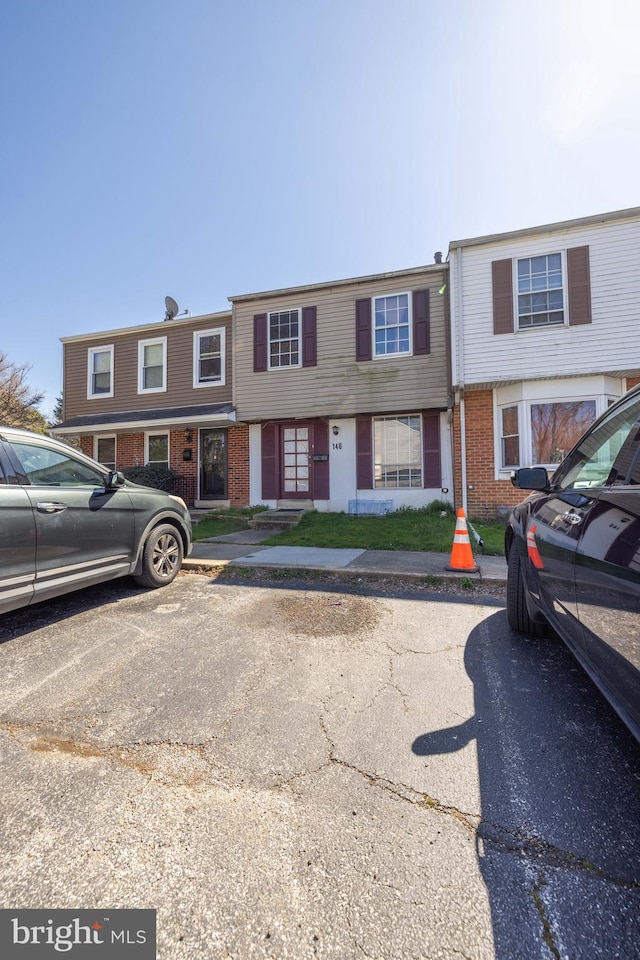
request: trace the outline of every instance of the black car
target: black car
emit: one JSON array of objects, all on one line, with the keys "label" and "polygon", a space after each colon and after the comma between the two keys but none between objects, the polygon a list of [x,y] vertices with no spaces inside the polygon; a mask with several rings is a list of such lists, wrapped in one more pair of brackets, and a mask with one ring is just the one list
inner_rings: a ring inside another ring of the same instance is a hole
[{"label": "black car", "polygon": [[192,546],[190,514],[183,500],[160,490],[131,483],[121,473],[108,469],[65,443],[37,434],[0,425],[0,614],[83,587],[130,574],[144,587],[159,587],[171,583]]},{"label": "black car", "polygon": [[508,563],[507,608],[509,625],[520,633],[542,636],[551,624],[635,736],[640,740],[640,386],[631,390],[594,423],[550,477],[543,466],[516,470],[511,479],[515,487],[535,491],[512,511],[506,535],[505,550]]}]

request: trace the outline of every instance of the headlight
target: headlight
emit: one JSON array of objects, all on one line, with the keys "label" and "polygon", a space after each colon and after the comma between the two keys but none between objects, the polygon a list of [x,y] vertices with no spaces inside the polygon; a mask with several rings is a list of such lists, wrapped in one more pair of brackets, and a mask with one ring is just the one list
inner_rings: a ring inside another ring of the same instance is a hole
[{"label": "headlight", "polygon": [[187,506],[185,502],[181,497],[169,494],[170,498],[177,502],[179,504],[188,512],[188,510]]}]

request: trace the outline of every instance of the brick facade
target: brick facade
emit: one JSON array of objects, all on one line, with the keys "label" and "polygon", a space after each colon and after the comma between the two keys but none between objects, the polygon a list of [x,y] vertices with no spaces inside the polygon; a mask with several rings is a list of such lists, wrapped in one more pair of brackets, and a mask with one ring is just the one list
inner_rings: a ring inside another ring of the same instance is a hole
[{"label": "brick facade", "polygon": [[[493,391],[489,390],[465,392],[466,444],[467,450],[467,513],[470,518],[487,518],[503,512],[521,501],[526,494],[512,486],[509,480],[495,480],[493,412]],[[462,506],[462,471],[460,407],[455,405],[453,419],[453,446],[454,494],[456,507]],[[628,390],[640,383],[640,378],[627,378]]]},{"label": "brick facade", "polygon": [[[227,497],[232,507],[241,507],[249,505],[249,427],[243,423],[228,428],[227,447]],[[189,507],[193,506],[198,494],[198,453],[197,430],[193,430],[193,440],[187,445],[184,436],[184,428],[170,430],[170,468],[181,474],[181,480],[177,482],[174,492],[182,497]],[[144,465],[144,432],[117,434],[117,468],[121,470],[134,466]],[[80,437],[79,446],[82,452],[89,456],[94,457],[94,439],[92,435],[84,435]],[[183,450],[190,448],[192,452],[192,460],[183,461]]]},{"label": "brick facade", "polygon": [[[509,480],[495,480],[495,461],[493,419],[493,390],[479,390],[465,393],[465,416],[467,459],[467,513],[470,518],[487,518],[506,511],[523,499],[523,492],[512,486]],[[462,473],[460,415],[460,407],[454,408],[454,456],[455,500],[456,506],[462,505]]]}]

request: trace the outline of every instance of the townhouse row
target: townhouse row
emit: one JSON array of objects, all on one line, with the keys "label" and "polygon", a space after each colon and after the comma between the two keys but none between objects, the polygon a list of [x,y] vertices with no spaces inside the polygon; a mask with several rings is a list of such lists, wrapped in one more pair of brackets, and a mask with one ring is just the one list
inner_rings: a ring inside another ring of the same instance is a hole
[{"label": "townhouse row", "polygon": [[508,510],[522,496],[510,486],[510,472],[519,465],[556,465],[587,425],[640,378],[640,207],[627,210],[451,243],[446,261],[389,273],[230,297],[229,311],[63,338],[63,421],[53,429],[111,468],[153,464],[171,467],[181,475],[177,491],[194,507],[260,504],[284,507],[305,504],[319,509],[371,514],[445,499],[479,518]]}]

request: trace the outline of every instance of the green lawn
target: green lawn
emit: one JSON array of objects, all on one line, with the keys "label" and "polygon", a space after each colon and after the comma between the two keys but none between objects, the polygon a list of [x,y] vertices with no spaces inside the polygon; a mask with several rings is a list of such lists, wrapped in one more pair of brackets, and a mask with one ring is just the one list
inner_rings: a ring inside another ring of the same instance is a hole
[{"label": "green lawn", "polygon": [[[383,516],[357,516],[340,513],[310,512],[304,515],[300,523],[288,532],[274,535],[269,541],[270,545],[285,545],[386,550],[434,551],[447,553],[451,551],[456,521],[455,514],[443,504],[433,504],[423,509],[402,509]],[[209,515],[194,527],[194,539],[198,540],[248,528],[247,521],[252,514],[264,508],[250,508],[246,510]],[[473,552],[479,555],[503,555],[505,521],[473,521],[473,526],[485,544],[480,549],[470,529],[470,540]]]}]

